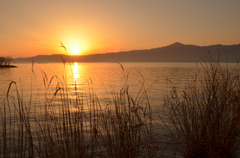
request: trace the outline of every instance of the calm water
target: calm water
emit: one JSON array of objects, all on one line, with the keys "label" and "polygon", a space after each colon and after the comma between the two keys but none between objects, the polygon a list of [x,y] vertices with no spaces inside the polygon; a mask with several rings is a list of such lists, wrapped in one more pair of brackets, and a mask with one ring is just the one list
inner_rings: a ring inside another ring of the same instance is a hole
[{"label": "calm water", "polygon": [[[9,100],[12,107],[16,106],[17,99],[16,95],[20,93],[20,99],[23,99],[23,104],[26,104],[25,112],[31,111],[28,116],[31,127],[34,127],[33,138],[34,143],[39,141],[37,138],[42,134],[37,134],[39,130],[35,123],[39,123],[40,126],[45,127],[45,121],[50,124],[52,120],[49,118],[45,120],[44,106],[48,100],[52,100],[55,104],[49,104],[47,112],[51,113],[52,109],[57,109],[65,104],[56,98],[52,99],[54,95],[55,95],[59,88],[63,88],[68,91],[68,96],[63,98],[71,99],[74,100],[78,96],[89,98],[93,94],[88,92],[91,91],[98,97],[101,106],[106,104],[106,100],[113,98],[112,93],[118,93],[126,82],[129,86],[129,92],[133,99],[138,95],[139,91],[143,85],[147,92],[149,101],[152,109],[158,109],[164,96],[170,88],[170,87],[175,86],[179,89],[184,88],[185,84],[194,78],[198,70],[197,63],[122,63],[122,65],[115,63],[73,63],[65,65],[61,63],[48,63],[46,64],[16,64],[19,68],[10,68],[0,69],[0,105],[2,105],[3,101],[6,97],[8,92]],[[13,119],[12,129],[11,129],[8,124],[0,127],[6,127],[6,133],[10,133],[13,128],[19,129],[18,126],[13,126],[19,120],[15,118],[16,114],[18,115],[18,108],[13,108],[11,115],[7,110],[7,115],[0,117],[2,123],[10,121]],[[159,119],[157,110],[152,110],[152,114],[154,122],[154,131],[156,131],[156,140],[165,141],[163,133],[159,124]],[[5,114],[5,110],[1,107],[0,110],[1,114]],[[12,136],[17,133],[12,133],[12,135],[7,137],[7,139],[13,139]],[[60,113],[60,111],[54,111],[54,115]],[[16,82],[16,84],[12,84],[10,88],[9,87],[12,81]],[[76,112],[73,106],[72,113]],[[172,151],[170,146],[169,154]],[[89,126],[87,121],[85,126]],[[53,105],[56,107],[51,107]]]},{"label": "calm water", "polygon": [[[175,85],[180,88],[184,87],[185,83],[194,76],[197,69],[197,63],[122,63],[123,69],[121,67],[119,63],[75,63],[63,65],[62,63],[48,63],[46,64],[17,64],[18,68],[12,68],[0,69],[0,99],[5,97],[10,83],[15,80],[18,90],[22,92],[24,96],[28,97],[32,94],[37,93],[43,94],[43,92],[53,93],[56,91],[56,87],[59,82],[67,82],[69,88],[74,93],[84,93],[89,89],[89,85],[91,84],[96,94],[99,98],[106,98],[113,90],[119,92],[124,82],[124,78],[128,78],[128,82],[132,95],[137,94],[140,88],[143,83],[148,92],[151,103],[154,104],[161,99],[162,94],[169,85],[169,80]],[[14,93],[15,86],[11,87],[10,94]],[[49,84],[49,89],[45,89]]]}]

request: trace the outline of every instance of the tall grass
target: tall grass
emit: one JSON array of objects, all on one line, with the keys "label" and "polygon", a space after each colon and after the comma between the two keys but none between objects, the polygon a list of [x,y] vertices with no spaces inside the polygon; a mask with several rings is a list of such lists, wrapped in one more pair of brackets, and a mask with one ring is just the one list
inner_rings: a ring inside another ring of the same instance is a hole
[{"label": "tall grass", "polygon": [[[107,102],[100,102],[95,93],[92,86],[91,80],[89,80],[89,90],[85,93],[72,93],[71,89],[68,85],[67,77],[65,74],[62,79],[55,75],[50,78],[43,72],[42,74],[44,90],[39,91],[37,95],[31,94],[30,99],[24,97],[24,91],[18,89],[19,85],[13,81],[9,84],[9,88],[5,99],[1,100],[0,113],[0,157],[153,157],[156,153],[156,147],[151,144],[152,139],[152,124],[151,109],[146,92],[144,88],[144,82],[139,88],[139,94],[134,97],[130,93],[126,75],[124,74],[124,80],[122,88],[118,91],[112,90],[112,94]],[[80,91],[76,85],[74,91]],[[52,87],[55,87],[53,91]]]},{"label": "tall grass", "polygon": [[146,157],[152,157],[155,155],[156,151],[155,147],[151,144],[152,140],[152,113],[150,103],[149,103],[146,91],[144,88],[144,82],[141,86],[138,94],[134,99],[129,92],[129,87],[126,76],[125,80],[126,79],[122,88],[119,93],[115,92],[112,92],[112,96],[104,110],[104,112],[100,117],[100,125],[101,129],[99,135],[103,146],[107,152],[108,156],[113,158],[132,157],[137,157],[141,156],[145,154]]},{"label": "tall grass", "polygon": [[[160,117],[170,139],[168,142],[163,142],[155,129],[156,122],[160,122],[153,116],[157,112],[152,110],[149,98],[143,82],[139,86],[138,94],[131,94],[128,76],[121,64],[123,75],[122,87],[118,90],[112,90],[106,101],[99,100],[92,85],[92,81],[88,79],[88,90],[83,93],[75,93],[83,90],[75,84],[74,92],[68,84],[68,77],[66,74],[62,77],[56,76],[49,76],[43,72],[42,75],[44,89],[39,88],[38,94],[32,93],[29,99],[24,96],[24,90],[20,89],[20,85],[14,81],[10,83],[5,98],[0,101],[0,157],[83,157],[105,157],[117,158],[160,157],[169,157],[169,153],[165,153],[159,148],[165,144],[171,144],[179,153],[181,157],[191,158],[194,157],[210,157],[214,158],[223,157],[235,157],[239,156],[240,113],[240,90],[239,67],[229,67],[228,64],[223,65],[209,56],[206,56],[195,77],[191,82],[187,83],[184,90],[180,90],[173,86],[170,92],[159,105],[161,110]],[[32,68],[33,76],[35,76],[34,68]],[[67,63],[63,61],[64,65]]]},{"label": "tall grass", "polygon": [[239,147],[240,125],[240,91],[239,68],[238,64],[234,67],[229,67],[229,64],[224,65],[215,60],[210,55],[204,57],[204,62],[199,69],[199,71],[194,80],[186,84],[185,89],[179,92],[177,88],[173,87],[170,95],[165,98],[163,105],[163,115],[159,117],[164,120],[165,126],[176,148],[183,157],[188,158],[197,158],[208,157],[213,158],[234,157],[238,157]]}]

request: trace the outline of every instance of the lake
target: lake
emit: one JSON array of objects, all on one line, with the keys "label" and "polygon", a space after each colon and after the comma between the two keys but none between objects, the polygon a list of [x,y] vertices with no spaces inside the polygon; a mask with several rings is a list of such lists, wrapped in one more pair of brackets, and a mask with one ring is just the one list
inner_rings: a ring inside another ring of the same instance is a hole
[{"label": "lake", "polygon": [[[74,63],[31,63],[17,64],[18,68],[8,68],[0,69],[0,107],[1,119],[0,131],[1,135],[0,142],[0,149],[4,151],[0,157],[17,157],[22,154],[26,157],[77,157],[80,155],[98,157],[97,154],[108,158],[110,154],[131,153],[133,157],[146,157],[151,157],[151,154],[160,156],[163,151],[166,158],[174,150],[169,142],[167,151],[165,147],[167,143],[171,138],[165,136],[164,127],[159,119],[160,109],[164,98],[173,86],[180,90],[185,88],[186,83],[194,79],[198,71],[202,69],[201,64],[193,63],[80,63]],[[125,157],[130,155],[122,155]]]},{"label": "lake", "polygon": [[56,78],[62,81],[64,75],[66,77],[67,83],[70,89],[81,88],[83,92],[89,88],[90,81],[98,97],[106,97],[107,91],[112,90],[119,91],[124,81],[124,74],[128,79],[128,84],[130,85],[132,93],[134,94],[138,92],[140,87],[143,82],[146,89],[149,89],[148,93],[151,101],[155,101],[158,100],[162,93],[169,86],[170,80],[174,86],[183,88],[186,82],[194,77],[197,69],[197,63],[122,63],[123,69],[120,64],[116,63],[73,63],[69,64],[57,63],[51,63],[43,64],[35,63],[34,65],[25,63],[27,64],[17,64],[18,68],[10,68],[0,69],[0,93],[1,99],[6,93],[12,80],[17,83],[17,87],[23,91],[24,95],[29,95],[33,93],[36,93],[43,88],[44,90],[44,83],[43,78],[47,77],[49,82],[52,77],[55,76],[50,86],[54,89],[57,83]]}]

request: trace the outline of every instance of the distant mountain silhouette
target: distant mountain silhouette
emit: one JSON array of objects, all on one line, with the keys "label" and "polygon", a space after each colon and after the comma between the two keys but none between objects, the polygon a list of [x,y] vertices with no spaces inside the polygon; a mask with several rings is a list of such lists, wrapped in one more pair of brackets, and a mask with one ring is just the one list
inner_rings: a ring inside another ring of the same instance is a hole
[{"label": "distant mountain silhouette", "polygon": [[78,56],[56,55],[39,55],[34,57],[24,58],[18,58],[14,59],[14,62],[33,62],[33,58],[35,62],[62,62],[62,59],[69,61],[80,62],[201,62],[203,56],[210,52],[213,57],[217,58],[220,53],[220,61],[223,61],[234,62],[240,61],[240,44],[236,45],[215,45],[205,46],[187,45],[177,42],[168,46],[157,48],[142,50],[135,50],[119,52],[115,52],[102,54],[98,54]]}]

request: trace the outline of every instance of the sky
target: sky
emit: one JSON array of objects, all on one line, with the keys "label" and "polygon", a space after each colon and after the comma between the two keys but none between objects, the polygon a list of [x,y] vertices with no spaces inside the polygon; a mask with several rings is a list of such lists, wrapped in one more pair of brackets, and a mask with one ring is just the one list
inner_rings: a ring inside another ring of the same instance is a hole
[{"label": "sky", "polygon": [[[203,46],[217,44],[231,45],[240,43],[240,0],[219,0],[215,1],[203,0],[107,0],[0,0],[0,56],[9,56],[13,58],[55,54],[83,55],[144,49],[150,49],[169,45],[175,42],[179,42],[185,44],[191,44]],[[67,48],[67,52],[62,48],[60,42]]]}]

